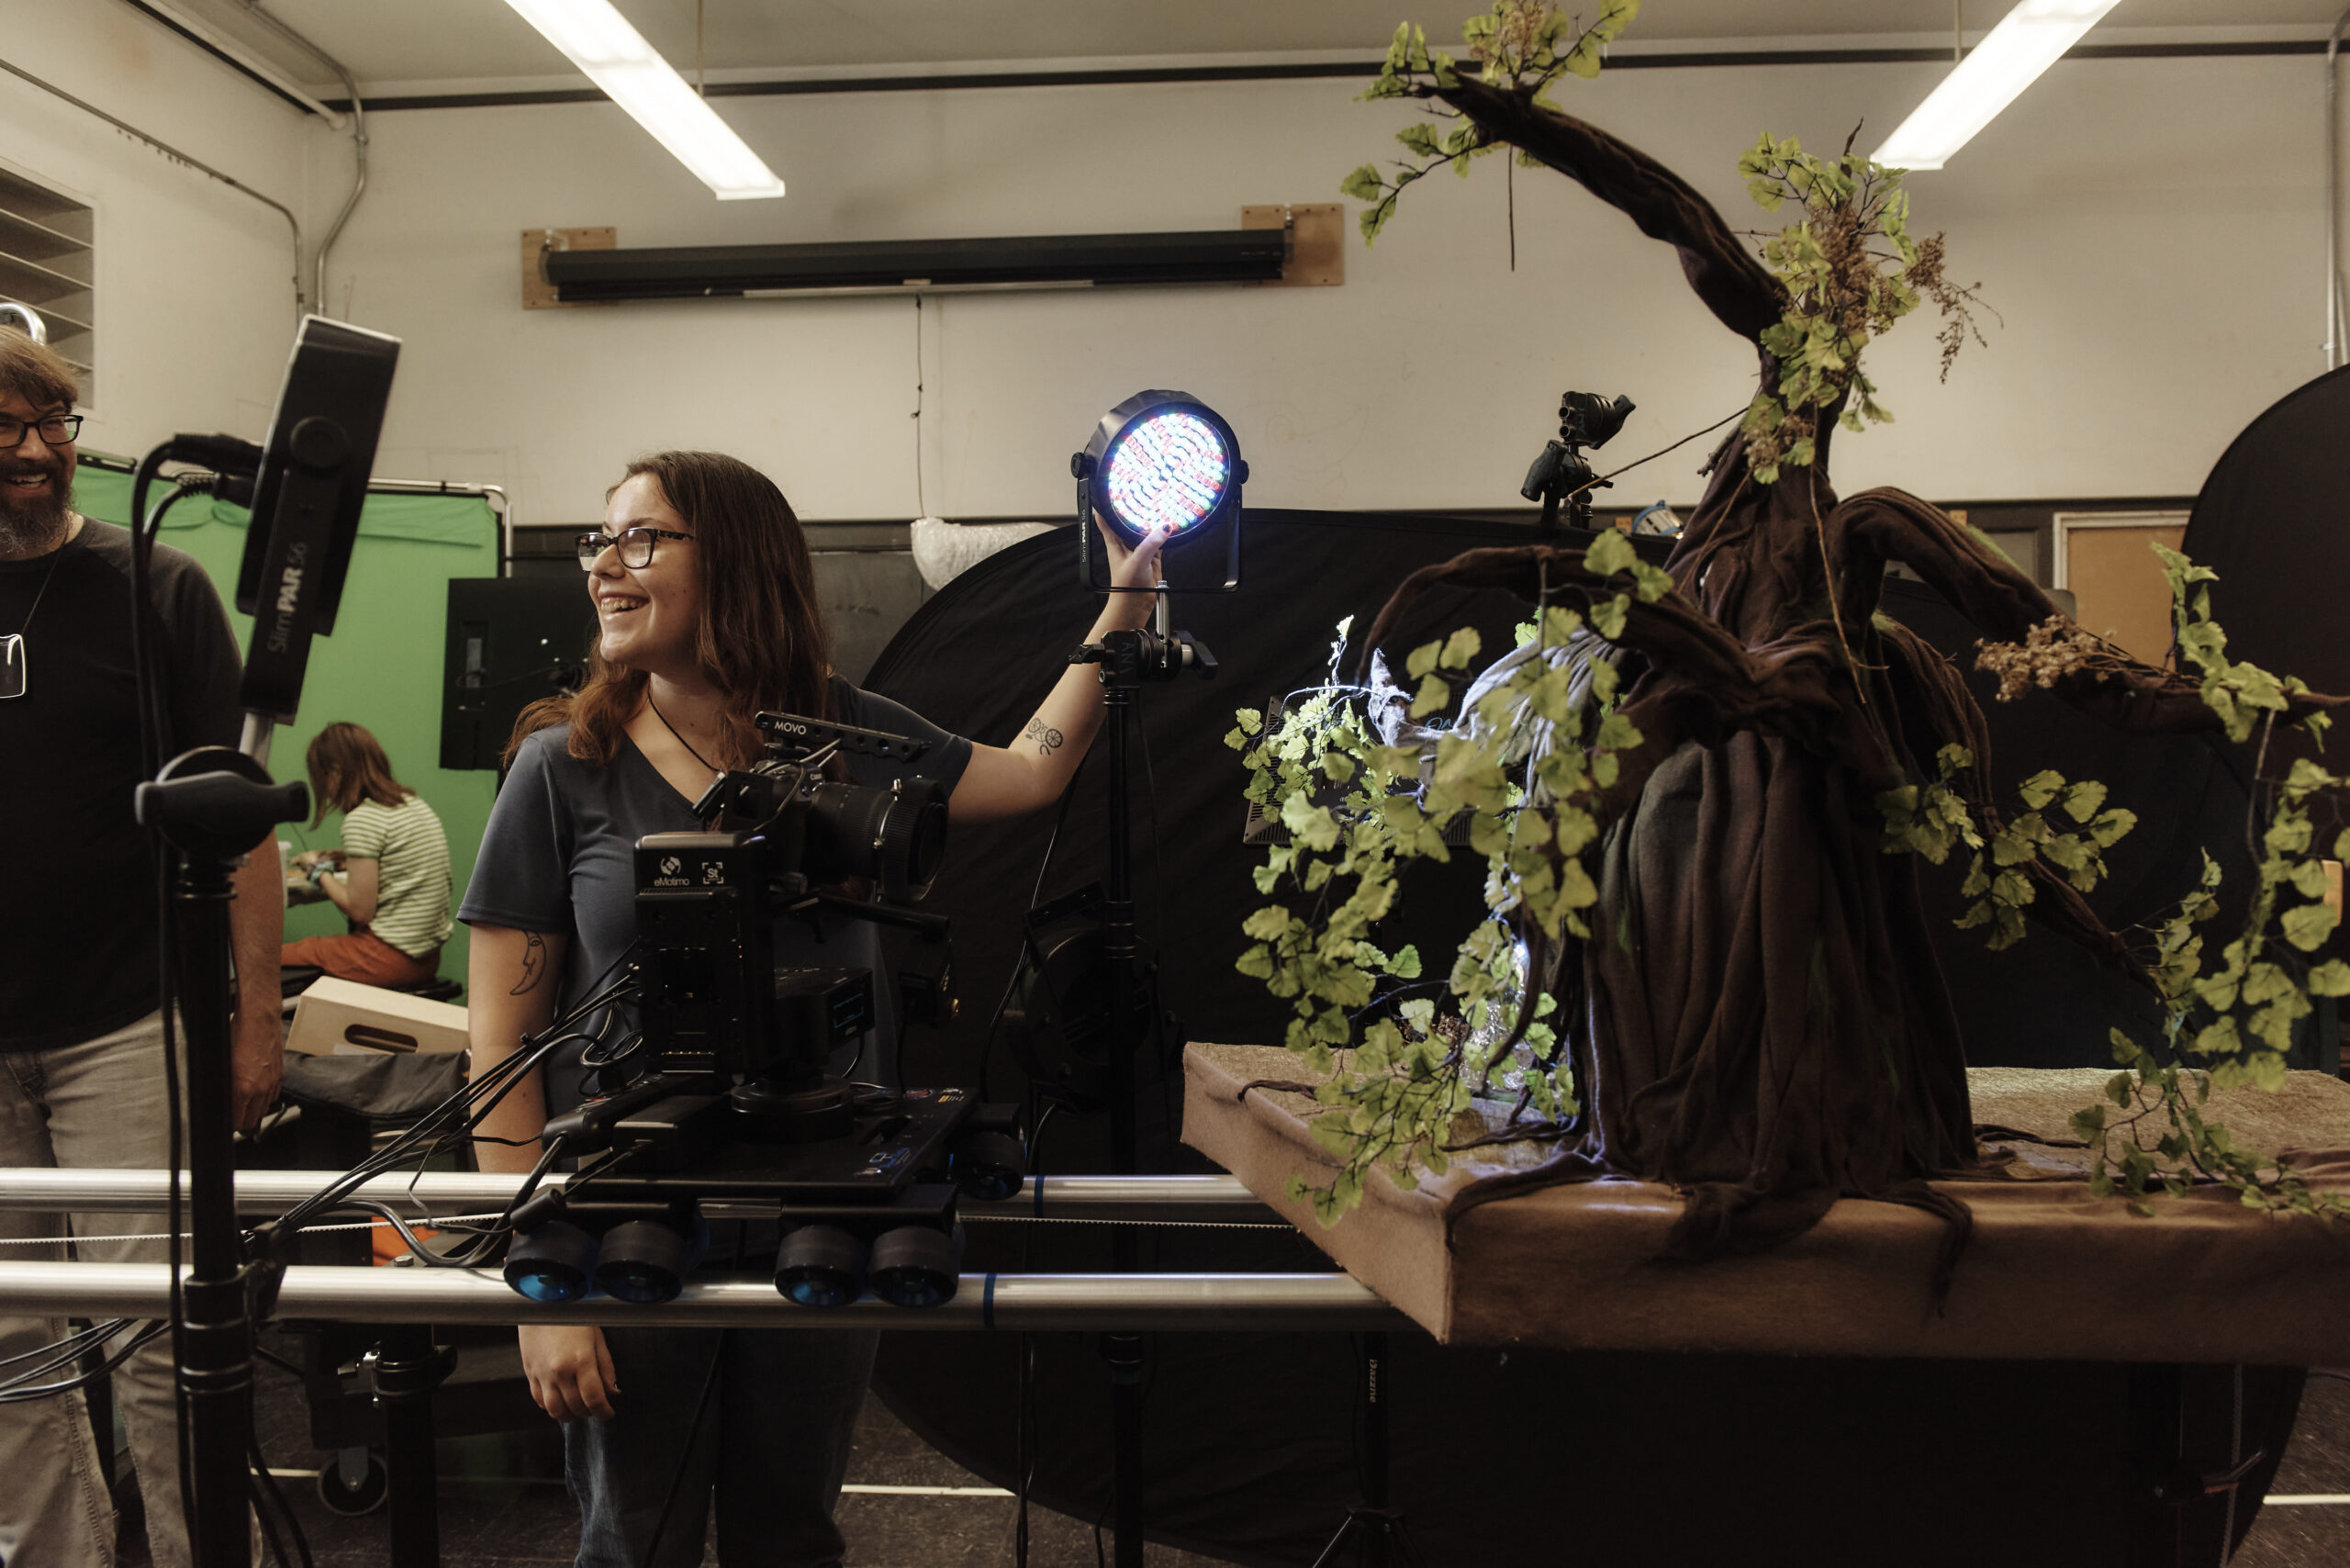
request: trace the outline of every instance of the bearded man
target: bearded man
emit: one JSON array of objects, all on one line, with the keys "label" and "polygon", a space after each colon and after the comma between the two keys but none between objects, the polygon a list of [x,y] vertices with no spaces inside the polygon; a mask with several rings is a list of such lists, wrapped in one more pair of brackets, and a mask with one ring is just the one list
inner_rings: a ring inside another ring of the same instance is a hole
[{"label": "bearded man", "polygon": [[[221,601],[199,565],[168,544],[155,546],[145,628],[159,681],[153,760],[143,750],[132,651],[131,533],[73,511],[78,387],[68,363],[22,333],[0,328],[0,1167],[166,1168],[169,1162],[161,991],[157,850],[133,817],[133,789],[162,761],[196,745],[237,744],[241,666]],[[0,1559],[13,1568],[113,1563],[115,1522],[84,1400],[74,1394],[0,1407]],[[230,921],[239,980],[233,1046],[239,1125],[251,1127],[274,1099],[282,1070],[278,962],[284,910],[275,846],[267,841],[238,875]],[[191,1562],[181,1503],[171,1339],[159,1336],[113,1373],[157,1564]],[[74,1257],[85,1261],[164,1262],[168,1243],[116,1239],[165,1231],[162,1214],[46,1215],[0,1210],[0,1239],[55,1238],[55,1245],[0,1248],[11,1261]],[[27,1355],[65,1336],[63,1319],[0,1317],[0,1362],[34,1366]]]}]

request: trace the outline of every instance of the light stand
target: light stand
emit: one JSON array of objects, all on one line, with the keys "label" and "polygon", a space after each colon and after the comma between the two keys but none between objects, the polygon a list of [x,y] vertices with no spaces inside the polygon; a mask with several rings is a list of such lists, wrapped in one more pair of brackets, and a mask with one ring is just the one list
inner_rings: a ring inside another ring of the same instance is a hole
[{"label": "light stand", "polygon": [[242,1568],[251,1562],[247,1518],[253,1323],[271,1311],[284,1267],[275,1258],[246,1258],[234,1200],[230,904],[236,866],[278,823],[300,820],[309,806],[305,784],[274,784],[265,766],[274,724],[295,714],[313,633],[330,632],[388,395],[398,340],[310,316],[301,323],[269,438],[262,450],[227,437],[176,436],[144,457],[134,479],[135,618],[146,617],[147,490],[165,463],[199,461],[228,470],[260,471],[237,600],[255,620],[241,695],[246,716],[241,748],[202,746],[173,758],[134,793],[135,818],[176,849],[174,977],[185,1039],[191,1270],[185,1282],[177,1377],[186,1405],[190,1544],[196,1561],[210,1568]]},{"label": "light stand", "polygon": [[[1141,1042],[1136,1018],[1139,956],[1133,900],[1127,739],[1136,691],[1147,682],[1168,682],[1187,672],[1213,679],[1218,667],[1211,653],[1187,633],[1169,631],[1167,589],[1159,585],[1153,629],[1114,631],[1070,654],[1070,664],[1094,664],[1104,693],[1109,746],[1108,834],[1103,956],[1108,970],[1110,1114],[1113,1173],[1125,1177],[1137,1173],[1134,1056]],[[1137,1333],[1104,1333],[1100,1343],[1113,1394],[1113,1521],[1116,1568],[1142,1568],[1144,1545],[1142,1498],[1142,1394],[1147,1365],[1147,1344]],[[1119,1273],[1135,1272],[1137,1260],[1132,1229],[1121,1226],[1113,1231],[1113,1268]]]},{"label": "light stand", "polygon": [[234,1197],[229,908],[234,866],[277,822],[298,819],[308,808],[305,785],[273,786],[264,768],[237,751],[209,746],[183,754],[136,792],[139,821],[159,830],[180,853],[173,897],[178,923],[174,973],[185,1042],[191,1270],[184,1287],[185,1318],[178,1370],[188,1421],[190,1541],[196,1562],[240,1566],[249,1562],[246,1464],[251,1441],[252,1322],[275,1291],[275,1270],[243,1258]]},{"label": "light stand", "polygon": [[1359,1546],[1357,1562],[1364,1568],[1420,1568],[1423,1562],[1406,1531],[1401,1513],[1388,1505],[1390,1455],[1386,1387],[1387,1336],[1382,1331],[1365,1334],[1362,1373],[1358,1387],[1358,1406],[1363,1429],[1362,1503],[1349,1509],[1342,1526],[1314,1563],[1313,1568],[1337,1568],[1342,1549],[1351,1540]]}]

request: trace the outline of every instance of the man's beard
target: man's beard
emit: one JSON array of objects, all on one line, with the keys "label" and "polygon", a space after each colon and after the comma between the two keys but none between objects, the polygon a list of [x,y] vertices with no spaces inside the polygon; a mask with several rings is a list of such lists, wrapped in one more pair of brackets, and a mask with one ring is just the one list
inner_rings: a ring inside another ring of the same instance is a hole
[{"label": "man's beard", "polygon": [[[62,537],[71,511],[72,466],[62,458],[54,456],[43,463],[0,462],[0,549],[17,555],[42,554],[62,543]],[[7,481],[13,476],[45,473],[51,482],[47,494],[28,496],[18,493]]]}]

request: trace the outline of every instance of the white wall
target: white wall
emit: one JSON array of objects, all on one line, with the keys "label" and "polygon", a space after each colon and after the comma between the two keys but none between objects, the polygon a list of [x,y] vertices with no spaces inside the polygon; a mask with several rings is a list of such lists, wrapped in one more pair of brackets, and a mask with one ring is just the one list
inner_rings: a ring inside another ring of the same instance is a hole
[{"label": "white wall", "polygon": [[[916,512],[916,308],[909,299],[678,303],[526,312],[519,306],[518,230],[612,223],[624,246],[1208,228],[1234,224],[1243,203],[1327,200],[1348,168],[1384,152],[1407,110],[1352,103],[1353,81],[733,98],[722,109],[791,183],[782,203],[719,204],[617,110],[599,105],[380,113],[374,121],[377,180],[342,246],[352,317],[408,341],[381,470],[507,483],[526,522],[589,520],[626,455],[673,443],[728,449],[769,469],[810,518],[903,518]],[[1343,288],[1173,290],[944,297],[923,307],[926,457],[920,499],[945,515],[1058,514],[1069,505],[1065,459],[1106,405],[1147,385],[1188,387],[1233,419],[1264,505],[1438,508],[1507,505],[1565,387],[1629,392],[1642,407],[1606,456],[1632,457],[1740,409],[1752,389],[1751,353],[1702,312],[1666,251],[1555,174],[1516,172],[1517,271],[1508,271],[1503,158],[1414,187],[1375,252],[1351,244]],[[2321,368],[2322,172],[2320,66],[2309,57],[2078,62],[2061,64],[1945,171],[1914,177],[1917,226],[1950,231],[1953,273],[1981,287],[2006,321],[1936,385],[1932,322],[1914,318],[1874,354],[1873,373],[1899,422],[1838,444],[1840,487],[1894,481],[1936,498],[2189,494],[2247,420]],[[1764,129],[1827,150],[1861,120],[1871,146],[1941,74],[1931,64],[1628,70],[1567,88],[1566,104],[1690,176],[1738,226],[1766,223],[1735,175],[1735,155]],[[1690,498],[1699,443],[1627,481],[1614,500]]]},{"label": "white wall", "polygon": [[[175,431],[223,429],[258,438],[266,424],[294,329],[294,262],[291,230],[283,216],[13,75],[0,74],[0,154],[11,166],[68,189],[97,208],[97,380],[83,447],[135,455]],[[308,129],[301,113],[145,17],[110,1],[42,6],[39,25],[11,28],[6,48],[9,62],[304,214]]]}]

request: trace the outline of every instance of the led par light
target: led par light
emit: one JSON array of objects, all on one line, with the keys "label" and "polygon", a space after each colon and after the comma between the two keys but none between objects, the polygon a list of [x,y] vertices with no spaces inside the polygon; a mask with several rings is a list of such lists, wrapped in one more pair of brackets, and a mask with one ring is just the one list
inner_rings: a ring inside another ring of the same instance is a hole
[{"label": "led par light", "polygon": [[1095,576],[1092,519],[1097,516],[1130,547],[1156,529],[1170,530],[1163,550],[1170,553],[1229,525],[1230,550],[1223,592],[1238,584],[1238,520],[1248,470],[1229,423],[1198,398],[1179,390],[1147,390],[1122,401],[1102,418],[1085,449],[1071,457],[1071,473],[1077,480],[1081,576],[1095,588],[1107,585],[1107,567]]}]

